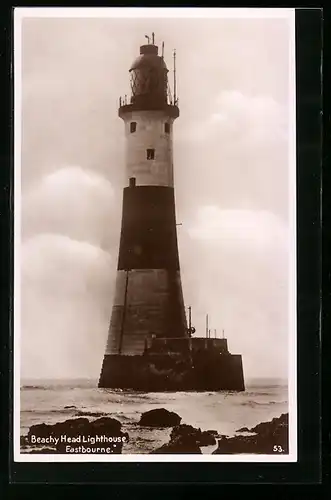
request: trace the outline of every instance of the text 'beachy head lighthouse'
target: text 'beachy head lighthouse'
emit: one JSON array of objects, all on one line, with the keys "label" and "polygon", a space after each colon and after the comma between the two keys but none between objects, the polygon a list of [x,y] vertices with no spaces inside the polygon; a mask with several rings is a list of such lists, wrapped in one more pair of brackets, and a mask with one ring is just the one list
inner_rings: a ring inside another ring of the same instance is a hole
[{"label": "text 'beachy head lighthouse'", "polygon": [[108,386],[108,373],[113,371],[107,367],[117,362],[113,356],[125,356],[142,355],[149,337],[187,337],[187,327],[181,282],[176,227],[173,163],[173,123],[179,115],[175,88],[171,98],[167,67],[163,55],[159,53],[152,34],[152,43],[140,46],[140,55],[133,63],[130,69],[131,87],[132,96],[128,99],[121,98],[119,104],[119,116],[124,120],[126,140],[126,186],[123,192],[122,222],[115,292],[107,344],[99,386]]}]

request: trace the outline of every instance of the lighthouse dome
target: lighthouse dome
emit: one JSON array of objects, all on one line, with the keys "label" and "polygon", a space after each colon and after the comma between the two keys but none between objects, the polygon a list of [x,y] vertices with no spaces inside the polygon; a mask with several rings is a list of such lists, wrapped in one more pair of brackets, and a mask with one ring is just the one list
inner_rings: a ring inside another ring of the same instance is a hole
[{"label": "lighthouse dome", "polygon": [[168,71],[164,58],[158,55],[158,47],[149,43],[148,45],[144,45],[140,47],[140,56],[137,57],[131,66],[130,71],[141,68],[147,68],[147,67],[151,68],[164,70]]}]

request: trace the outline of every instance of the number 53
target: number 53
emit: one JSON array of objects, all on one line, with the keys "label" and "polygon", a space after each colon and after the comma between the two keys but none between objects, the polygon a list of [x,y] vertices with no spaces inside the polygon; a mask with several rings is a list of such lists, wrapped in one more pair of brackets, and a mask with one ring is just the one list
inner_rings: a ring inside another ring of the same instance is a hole
[{"label": "number 53", "polygon": [[279,452],[279,453],[283,452],[283,450],[282,446],[278,445],[274,445],[273,447],[273,451],[275,452]]}]

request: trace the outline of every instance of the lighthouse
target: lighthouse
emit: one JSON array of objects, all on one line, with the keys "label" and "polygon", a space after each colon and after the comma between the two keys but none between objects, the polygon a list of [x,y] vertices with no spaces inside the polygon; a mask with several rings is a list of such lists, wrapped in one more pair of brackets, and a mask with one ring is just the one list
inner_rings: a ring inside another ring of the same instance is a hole
[{"label": "lighthouse", "polygon": [[152,338],[183,338],[188,336],[181,280],[177,239],[173,161],[173,123],[179,115],[179,110],[175,91],[172,99],[169,91],[168,70],[163,56],[154,43],[154,33],[151,42],[140,46],[140,54],[130,67],[131,97],[119,100],[119,116],[124,122],[126,144],[125,186],[123,192],[122,220],[115,291],[108,337],[99,386],[109,386],[112,377],[120,378],[120,373],[131,361],[123,358],[142,355],[147,342]]},{"label": "lighthouse", "polygon": [[116,388],[148,391],[183,390],[224,390],[243,391],[245,387],[241,355],[231,354],[228,349],[227,338],[193,337],[195,330],[191,325],[191,307],[188,328],[183,297],[178,247],[174,182],[173,147],[174,122],[180,116],[176,88],[176,56],[174,51],[173,78],[173,97],[171,92],[168,77],[169,72],[163,56],[164,45],[160,54],[152,33],[152,37],[146,36],[148,42],[140,47],[140,54],[130,67],[131,96],[119,99],[118,116],[123,120],[126,140],[125,181],[123,191],[122,218],[115,289],[107,341],[98,384],[98,388]]}]

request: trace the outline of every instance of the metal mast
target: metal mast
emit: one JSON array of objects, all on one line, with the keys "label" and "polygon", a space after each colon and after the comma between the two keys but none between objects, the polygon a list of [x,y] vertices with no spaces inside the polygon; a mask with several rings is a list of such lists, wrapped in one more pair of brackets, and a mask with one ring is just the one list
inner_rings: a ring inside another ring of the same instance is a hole
[{"label": "metal mast", "polygon": [[173,69],[174,77],[174,104],[176,105],[176,87],[176,50],[174,49],[173,57],[174,65],[174,71]]}]

